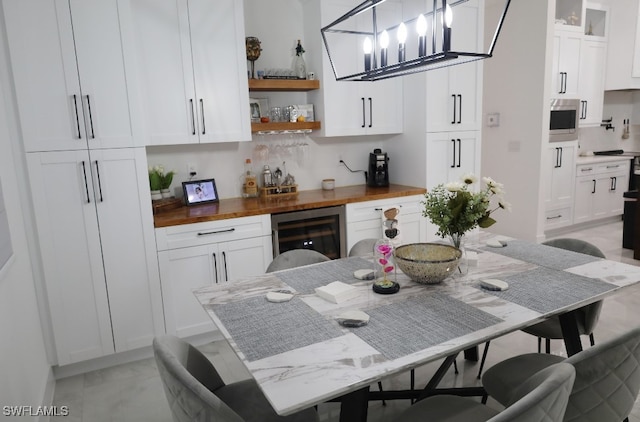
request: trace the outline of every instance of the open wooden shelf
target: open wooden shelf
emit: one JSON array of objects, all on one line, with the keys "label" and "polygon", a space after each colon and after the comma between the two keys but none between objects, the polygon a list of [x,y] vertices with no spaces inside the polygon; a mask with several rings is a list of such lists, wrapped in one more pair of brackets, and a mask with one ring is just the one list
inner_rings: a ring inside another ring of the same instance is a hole
[{"label": "open wooden shelf", "polygon": [[249,91],[307,91],[319,89],[320,85],[318,80],[299,80],[277,79],[249,79],[248,81]]},{"label": "open wooden shelf", "polygon": [[321,122],[317,121],[312,122],[281,122],[259,123],[251,123],[251,129],[252,133],[263,131],[283,131],[287,130],[291,131],[300,130],[317,130],[321,128]]}]

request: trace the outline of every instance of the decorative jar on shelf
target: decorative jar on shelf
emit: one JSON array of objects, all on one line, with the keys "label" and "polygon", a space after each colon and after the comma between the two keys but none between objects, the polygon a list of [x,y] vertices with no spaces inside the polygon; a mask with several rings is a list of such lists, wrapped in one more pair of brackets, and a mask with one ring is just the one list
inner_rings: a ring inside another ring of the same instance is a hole
[{"label": "decorative jar on shelf", "polygon": [[159,200],[163,198],[160,190],[151,190],[151,199],[154,200]]}]

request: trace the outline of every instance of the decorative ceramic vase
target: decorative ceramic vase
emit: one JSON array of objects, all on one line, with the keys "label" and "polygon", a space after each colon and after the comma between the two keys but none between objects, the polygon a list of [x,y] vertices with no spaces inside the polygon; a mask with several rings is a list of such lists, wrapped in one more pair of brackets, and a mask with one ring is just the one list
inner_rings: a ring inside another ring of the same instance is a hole
[{"label": "decorative ceramic vase", "polygon": [[158,200],[162,199],[162,194],[160,190],[151,190],[151,199],[154,200]]},{"label": "decorative ceramic vase", "polygon": [[394,247],[390,240],[386,239],[381,239],[376,242],[373,250],[374,262],[374,277],[373,290],[378,293],[385,294],[390,294],[398,292],[399,288],[399,285],[396,280],[396,267],[393,261],[393,255]]},{"label": "decorative ceramic vase", "polygon": [[164,189],[163,189],[159,192],[161,192],[161,197],[164,198],[170,198],[174,196],[171,194],[171,190],[168,188]]}]

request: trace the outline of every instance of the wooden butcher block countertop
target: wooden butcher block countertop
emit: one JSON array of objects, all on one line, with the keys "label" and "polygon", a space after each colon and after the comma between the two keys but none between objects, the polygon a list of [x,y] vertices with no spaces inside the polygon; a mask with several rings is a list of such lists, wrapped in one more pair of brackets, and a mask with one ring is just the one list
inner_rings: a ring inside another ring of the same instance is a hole
[{"label": "wooden butcher block countertop", "polygon": [[427,189],[393,184],[388,187],[378,187],[374,188],[363,185],[340,187],[330,191],[322,190],[315,190],[301,191],[295,199],[234,198],[222,199],[217,203],[197,205],[189,207],[185,206],[154,215],[155,228],[226,219],[265,214],[270,214],[342,205],[351,203],[424,194]]}]

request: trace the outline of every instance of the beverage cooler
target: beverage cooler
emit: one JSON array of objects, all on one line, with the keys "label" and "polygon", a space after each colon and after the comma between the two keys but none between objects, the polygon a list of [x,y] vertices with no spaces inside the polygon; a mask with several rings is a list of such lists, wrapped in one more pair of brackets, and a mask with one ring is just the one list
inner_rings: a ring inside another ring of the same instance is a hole
[{"label": "beverage cooler", "polygon": [[296,249],[311,249],[321,253],[332,259],[335,259],[346,256],[346,250],[345,206],[340,206],[330,207],[276,214],[272,214],[271,219],[273,238],[273,245],[274,257],[289,250]]}]

